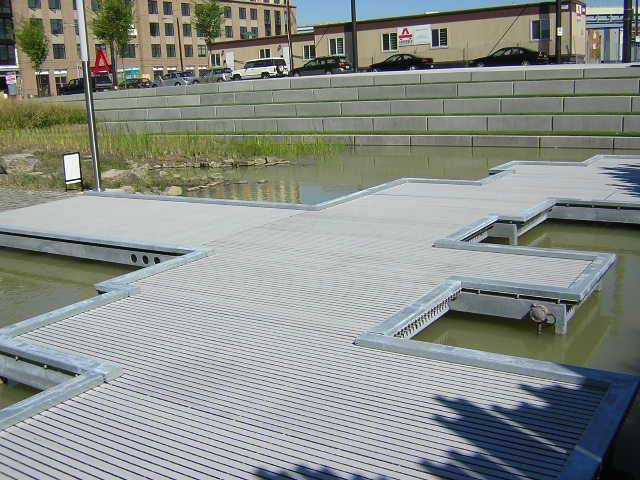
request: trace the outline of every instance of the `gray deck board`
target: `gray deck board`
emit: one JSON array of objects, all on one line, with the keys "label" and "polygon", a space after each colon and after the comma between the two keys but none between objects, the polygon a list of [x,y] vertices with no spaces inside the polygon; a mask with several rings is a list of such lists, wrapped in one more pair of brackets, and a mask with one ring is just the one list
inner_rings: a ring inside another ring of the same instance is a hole
[{"label": "gray deck board", "polygon": [[211,256],[135,282],[140,293],[25,333],[20,339],[113,362],[123,367],[123,375],[0,433],[0,462],[10,478],[288,478],[300,480],[350,478],[460,479],[464,478],[555,479],[602,401],[603,392],[597,388],[353,346],[354,337],[412,303],[453,275],[517,282],[560,288],[570,287],[590,263],[586,261],[511,254],[432,248],[433,242],[489,214],[516,215],[552,196],[603,199],[628,195],[613,173],[632,160],[603,158],[587,167],[516,165],[516,173],[484,185],[406,183],[317,212],[102,197],[84,197],[0,214],[0,225],[122,240],[208,248]]}]

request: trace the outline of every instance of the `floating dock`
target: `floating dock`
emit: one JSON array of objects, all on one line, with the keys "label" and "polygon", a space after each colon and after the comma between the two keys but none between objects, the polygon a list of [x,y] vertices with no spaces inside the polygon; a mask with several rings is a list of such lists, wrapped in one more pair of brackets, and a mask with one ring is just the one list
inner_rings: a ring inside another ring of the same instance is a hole
[{"label": "floating dock", "polygon": [[[571,333],[570,316],[597,286],[614,260],[612,255],[517,247],[517,236],[549,218],[640,223],[640,157],[600,156],[579,164],[512,161],[481,181],[403,179],[320,205],[284,205],[243,202],[96,194],[0,213],[0,245],[151,266],[100,285],[103,296],[0,330],[0,368],[52,385],[41,394],[0,413],[0,476],[8,478],[120,478],[465,479],[592,479],[639,385],[636,377],[416,342],[409,338],[458,304],[472,311],[500,301],[515,317],[533,302],[543,302],[565,313],[560,334]],[[514,245],[499,246],[477,243],[487,236],[504,236]],[[33,371],[45,364],[53,375]]]}]

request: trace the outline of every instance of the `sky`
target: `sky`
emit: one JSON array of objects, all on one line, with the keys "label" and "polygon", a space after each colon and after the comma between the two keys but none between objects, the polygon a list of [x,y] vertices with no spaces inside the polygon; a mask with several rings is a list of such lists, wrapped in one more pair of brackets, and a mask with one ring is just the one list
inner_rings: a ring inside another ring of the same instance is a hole
[{"label": "sky", "polygon": [[[523,0],[519,1],[503,0],[367,0],[357,0],[356,5],[358,18],[362,19],[399,16],[441,11],[456,10],[525,3],[532,3],[537,0]],[[297,5],[297,25],[308,25],[346,21],[352,19],[350,10],[351,0],[292,0],[292,4]],[[608,6],[623,6],[623,0],[586,0],[587,5],[595,7]]]}]

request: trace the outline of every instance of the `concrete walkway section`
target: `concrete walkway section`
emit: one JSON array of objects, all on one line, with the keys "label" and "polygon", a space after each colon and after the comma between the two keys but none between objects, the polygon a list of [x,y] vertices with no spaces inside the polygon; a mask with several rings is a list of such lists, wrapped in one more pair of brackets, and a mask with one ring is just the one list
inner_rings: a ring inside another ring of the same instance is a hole
[{"label": "concrete walkway section", "polygon": [[[9,478],[143,478],[382,479],[591,479],[637,388],[636,378],[506,357],[491,366],[416,354],[402,354],[354,345],[355,339],[454,277],[478,279],[499,290],[500,286],[563,295],[592,272],[593,261],[585,257],[514,247],[493,250],[433,247],[437,241],[485,220],[524,223],[553,213],[548,199],[562,197],[638,211],[640,157],[601,156],[578,165],[517,162],[490,179],[474,182],[414,180],[397,182],[319,206],[275,209],[273,205],[212,203],[92,195],[0,214],[0,227],[163,244],[208,250],[209,256],[132,282],[128,296],[24,330],[15,340],[39,347],[88,356],[121,368],[121,374],[0,432],[0,475]],[[411,347],[418,341],[396,339]]]}]

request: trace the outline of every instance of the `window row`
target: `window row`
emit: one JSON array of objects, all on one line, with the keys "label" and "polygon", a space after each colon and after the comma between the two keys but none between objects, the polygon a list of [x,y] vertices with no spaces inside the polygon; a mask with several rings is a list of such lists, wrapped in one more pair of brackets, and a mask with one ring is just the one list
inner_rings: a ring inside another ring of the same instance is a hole
[{"label": "window row", "polygon": [[[64,35],[64,24],[62,19],[50,19],[50,31],[52,35]],[[44,29],[43,18],[29,18],[30,22],[39,26]],[[77,36],[79,32],[78,20],[74,20],[74,31]]]},{"label": "window row", "polygon": [[[159,44],[151,44],[151,54],[153,58],[158,58],[162,57],[162,46]],[[165,51],[166,57],[171,58],[176,57],[176,48],[175,44],[166,44],[165,47]],[[191,45],[184,45],[184,56],[190,58],[194,56],[194,47]],[[197,47],[197,57],[203,58],[207,56],[207,46],[201,45]]]},{"label": "window row", "polygon": [[[47,5],[50,10],[62,10],[62,0],[47,0]],[[28,8],[33,9],[42,9],[42,0],[27,0],[27,4]],[[99,9],[99,0],[91,0],[90,2],[92,10],[95,12]],[[77,10],[76,0],[72,0],[72,6],[73,10]],[[124,0],[128,3],[132,3],[132,0]]]},{"label": "window row", "polygon": [[[173,15],[173,2],[163,1],[162,4],[162,10],[164,15]],[[154,0],[148,0],[148,14],[158,14],[158,1]],[[191,16],[191,4],[187,3],[181,3],[181,12],[182,16]]]}]

